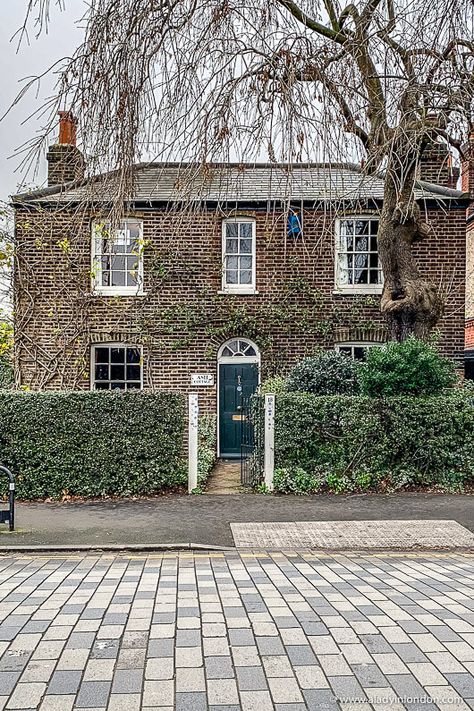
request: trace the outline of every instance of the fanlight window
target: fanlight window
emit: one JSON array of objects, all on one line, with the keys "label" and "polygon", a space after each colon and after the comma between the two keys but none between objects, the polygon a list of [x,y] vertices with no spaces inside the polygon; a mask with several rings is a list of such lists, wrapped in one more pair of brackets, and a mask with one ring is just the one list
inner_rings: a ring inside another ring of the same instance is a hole
[{"label": "fanlight window", "polygon": [[227,357],[249,357],[257,355],[255,348],[251,343],[245,340],[241,339],[237,339],[231,341],[225,345],[222,352],[222,356]]}]

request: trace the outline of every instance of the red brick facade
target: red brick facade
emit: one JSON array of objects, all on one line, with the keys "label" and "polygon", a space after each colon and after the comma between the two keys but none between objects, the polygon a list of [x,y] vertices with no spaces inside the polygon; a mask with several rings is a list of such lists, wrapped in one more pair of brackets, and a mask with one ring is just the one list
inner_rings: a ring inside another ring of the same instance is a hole
[{"label": "red brick facade", "polygon": [[[178,212],[155,205],[132,213],[144,223],[144,296],[91,296],[91,226],[93,211],[68,207],[16,205],[17,263],[15,273],[16,297],[16,357],[18,385],[34,388],[90,388],[90,345],[102,342],[119,342],[143,346],[144,387],[190,391],[192,373],[216,373],[218,348],[229,338],[239,334],[256,342],[261,352],[262,374],[282,373],[318,346],[333,347],[335,343],[350,341],[379,341],[385,339],[384,326],[378,307],[379,297],[335,293],[334,257],[335,249],[334,217],[330,210],[304,210],[303,235],[297,238],[286,237],[286,218],[282,210],[254,209],[224,210],[211,207],[194,212]],[[447,208],[431,203],[425,206],[432,229],[432,237],[414,247],[421,271],[440,285],[446,297],[446,312],[439,326],[442,351],[462,365],[464,342],[465,264],[465,205],[462,201]],[[221,227],[224,217],[237,214],[256,218],[256,295],[221,294]],[[213,411],[216,406],[216,386],[200,388],[202,405]]]}]

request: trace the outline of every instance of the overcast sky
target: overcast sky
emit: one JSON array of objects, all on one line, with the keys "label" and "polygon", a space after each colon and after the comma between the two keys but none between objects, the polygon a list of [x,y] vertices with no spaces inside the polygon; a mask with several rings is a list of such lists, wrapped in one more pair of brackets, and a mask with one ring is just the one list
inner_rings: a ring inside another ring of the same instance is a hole
[{"label": "overcast sky", "polygon": [[[81,41],[82,33],[79,22],[85,7],[84,0],[65,0],[66,10],[60,11],[55,2],[51,0],[51,21],[47,33],[35,39],[36,32],[33,23],[30,23],[30,39],[29,46],[25,41],[17,52],[19,40],[11,38],[22,24],[28,0],[10,0],[2,3],[2,20],[0,27],[1,64],[2,66],[0,95],[1,99],[0,114],[4,113],[23,86],[22,78],[42,73],[54,62],[62,57],[70,55]],[[53,92],[54,76],[42,81],[39,97],[32,91],[0,123],[0,200],[5,200],[11,194],[15,193],[24,175],[20,172],[15,172],[21,160],[18,155],[8,158],[26,141],[34,137],[40,125],[37,119],[31,119],[23,123],[43,102]],[[43,156],[40,163],[41,172],[35,177],[30,174],[28,178],[29,183],[41,184],[45,179],[45,160]]]}]

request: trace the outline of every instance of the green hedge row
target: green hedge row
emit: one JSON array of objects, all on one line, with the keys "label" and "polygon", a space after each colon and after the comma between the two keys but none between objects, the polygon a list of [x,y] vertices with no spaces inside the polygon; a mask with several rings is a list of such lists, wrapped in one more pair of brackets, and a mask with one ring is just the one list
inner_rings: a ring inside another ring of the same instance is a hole
[{"label": "green hedge row", "polygon": [[442,395],[426,397],[394,397],[377,399],[361,396],[317,396],[307,393],[288,393],[277,395],[275,440],[276,462],[275,488],[280,491],[300,493],[327,490],[338,492],[374,489],[392,489],[413,485],[439,485],[446,488],[455,488],[474,478],[474,401],[472,392],[460,388],[448,391]]},{"label": "green hedge row", "polygon": [[16,476],[18,497],[28,499],[71,496],[136,495],[154,494],[164,489],[186,483],[186,467],[183,461],[184,399],[175,393],[111,392],[50,392],[27,393],[3,391],[0,395],[0,463],[11,469]]}]

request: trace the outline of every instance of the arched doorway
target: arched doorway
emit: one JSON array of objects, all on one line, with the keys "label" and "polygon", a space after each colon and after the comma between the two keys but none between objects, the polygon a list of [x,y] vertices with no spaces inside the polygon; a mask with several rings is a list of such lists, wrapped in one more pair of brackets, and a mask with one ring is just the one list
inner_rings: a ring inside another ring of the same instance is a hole
[{"label": "arched doorway", "polygon": [[220,457],[227,458],[240,458],[241,449],[242,411],[242,403],[254,393],[259,383],[260,354],[257,346],[250,340],[243,338],[233,338],[222,345],[218,354],[218,452]]}]

